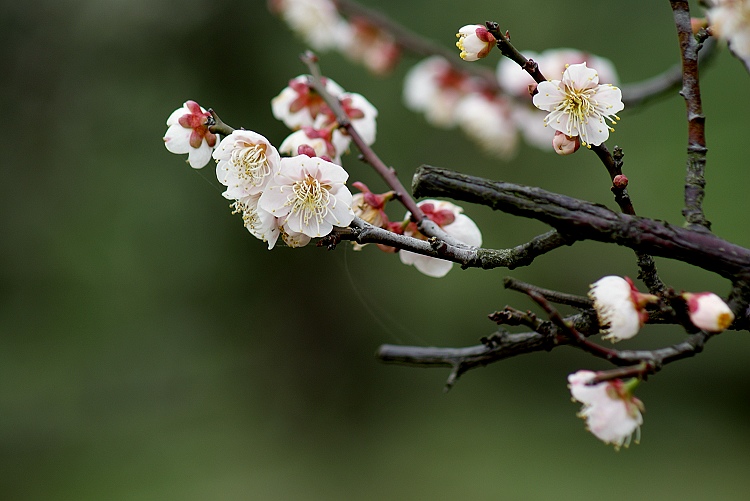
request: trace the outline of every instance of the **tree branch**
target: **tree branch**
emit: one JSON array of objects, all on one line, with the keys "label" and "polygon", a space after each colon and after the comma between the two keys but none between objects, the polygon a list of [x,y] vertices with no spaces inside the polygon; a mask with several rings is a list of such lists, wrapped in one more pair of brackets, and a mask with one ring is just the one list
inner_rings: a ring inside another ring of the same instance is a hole
[{"label": "tree branch", "polygon": [[538,220],[548,224],[571,240],[591,240],[621,245],[643,253],[679,260],[716,273],[729,279],[742,278],[750,275],[750,250],[727,241],[705,232],[676,227],[665,222],[614,212],[604,206],[553,193],[537,188],[498,181],[492,181],[430,166],[421,166],[417,171],[412,185],[415,196],[441,196],[483,205],[514,215]]},{"label": "tree branch", "polygon": [[705,136],[705,117],[702,111],[698,69],[698,55],[701,45],[693,34],[688,0],[670,0],[680,45],[682,60],[682,80],[683,84],[680,93],[684,98],[686,103],[688,126],[687,171],[685,185],[685,207],[682,212],[691,229],[698,230],[710,231],[710,223],[704,215],[702,205],[705,192],[704,188],[706,183],[704,176],[707,150]]}]

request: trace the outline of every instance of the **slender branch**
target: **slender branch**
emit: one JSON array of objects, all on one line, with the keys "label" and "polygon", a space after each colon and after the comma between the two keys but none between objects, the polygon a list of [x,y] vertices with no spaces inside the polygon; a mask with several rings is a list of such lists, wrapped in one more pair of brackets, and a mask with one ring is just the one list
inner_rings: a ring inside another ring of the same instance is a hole
[{"label": "slender branch", "polygon": [[462,201],[484,205],[511,214],[538,220],[548,224],[572,240],[591,240],[621,245],[643,253],[682,261],[716,273],[730,279],[750,275],[750,250],[707,233],[673,226],[668,223],[614,212],[604,206],[553,193],[537,188],[474,177],[443,169],[422,165],[416,173],[413,186],[415,196],[443,196]]},{"label": "slender branch", "polygon": [[511,277],[505,277],[504,282],[504,286],[508,289],[527,293],[531,291],[554,303],[567,305],[579,308],[587,309],[593,307],[593,301],[587,297],[564,293],[539,287],[519,280]]},{"label": "slender branch", "polygon": [[680,93],[684,98],[686,103],[688,126],[687,171],[685,185],[685,207],[682,212],[691,229],[710,231],[710,222],[706,219],[702,207],[706,182],[704,177],[706,158],[705,119],[702,110],[698,68],[698,53],[702,44],[693,36],[688,0],[670,0],[681,50],[683,83]]},{"label": "slender branch", "polygon": [[370,224],[359,218],[355,218],[349,228],[334,228],[332,234],[322,239],[318,245],[333,248],[341,241],[354,241],[360,244],[375,243],[413,252],[419,254],[459,263],[464,268],[475,268],[492,269],[500,267],[511,269],[529,265],[539,256],[565,245],[569,245],[573,242],[565,238],[555,230],[536,237],[529,242],[507,249],[494,249],[476,248],[463,245],[457,246],[436,238],[425,240],[398,234]]},{"label": "slender branch", "polygon": [[[673,91],[678,90],[683,81],[682,63],[678,63],[659,74],[642,81],[621,85],[622,96],[622,100],[627,108],[634,108],[642,105],[664,96],[671,96]],[[717,45],[715,39],[709,38],[704,44],[704,46],[699,55],[699,61],[701,67],[709,62],[717,52],[716,47]]]}]

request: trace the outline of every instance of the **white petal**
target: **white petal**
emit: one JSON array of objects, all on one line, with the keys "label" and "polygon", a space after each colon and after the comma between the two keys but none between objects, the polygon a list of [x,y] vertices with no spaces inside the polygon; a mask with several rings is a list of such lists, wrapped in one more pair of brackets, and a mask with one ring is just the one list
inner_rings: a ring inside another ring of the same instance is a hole
[{"label": "white petal", "polygon": [[171,152],[177,154],[184,154],[189,152],[191,148],[189,142],[192,129],[185,128],[178,124],[173,124],[168,129],[164,137],[165,147]]}]

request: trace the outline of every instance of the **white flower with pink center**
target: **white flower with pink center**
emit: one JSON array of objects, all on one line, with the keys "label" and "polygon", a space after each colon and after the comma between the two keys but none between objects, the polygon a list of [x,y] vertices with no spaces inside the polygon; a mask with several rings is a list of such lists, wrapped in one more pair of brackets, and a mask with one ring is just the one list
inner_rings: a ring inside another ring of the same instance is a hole
[{"label": "white flower with pink center", "polygon": [[533,103],[537,108],[549,112],[545,119],[544,124],[571,137],[580,136],[582,144],[590,146],[602,144],[614,129],[607,124],[606,119],[614,124],[619,119],[616,114],[624,108],[620,89],[610,84],[599,85],[598,73],[583,63],[568,66],[560,80],[553,80],[540,83],[537,87],[537,93],[533,98]]},{"label": "white flower with pink center", "polygon": [[457,123],[471,139],[475,141],[486,151],[500,158],[509,159],[516,153],[518,141],[518,134],[511,106],[506,100],[499,96],[476,92],[472,92],[461,99],[456,108],[455,113]]},{"label": "white flower with pink center", "polygon": [[477,24],[472,25],[466,25],[462,27],[456,35],[459,39],[456,43],[457,48],[461,51],[460,57],[466,61],[474,61],[486,57],[495,45],[496,41],[495,37],[489,32],[485,26]]},{"label": "white flower with pink center", "polygon": [[250,195],[259,194],[264,188],[274,171],[278,169],[280,161],[280,155],[274,146],[263,136],[252,131],[240,130],[235,130],[232,134],[224,138],[213,153],[213,157],[217,162],[216,172],[219,182],[228,188],[225,193],[226,198],[237,199]]},{"label": "white flower with pink center", "polygon": [[614,342],[634,337],[648,318],[648,312],[644,310],[646,304],[658,301],[656,296],[640,293],[629,278],[624,278],[617,276],[605,276],[590,286],[589,296],[594,302],[594,308],[597,314],[603,339],[608,339]]},{"label": "white flower with pink center", "polygon": [[[281,121],[290,129],[296,130],[302,127],[313,127],[319,115],[328,108],[323,99],[308,83],[308,76],[302,75],[289,81],[288,86],[283,89],[280,94],[272,99],[272,112],[275,118]],[[331,79],[322,78],[326,91],[335,98],[344,93],[343,89]]]},{"label": "white flower with pink center", "polygon": [[428,122],[436,127],[448,128],[454,126],[456,121],[455,110],[459,102],[472,88],[472,80],[464,73],[454,70],[450,63],[440,56],[432,56],[418,63],[411,68],[405,77],[403,94],[404,102],[407,108],[413,111],[424,113]]},{"label": "white flower with pink center", "polygon": [[330,233],[334,227],[347,227],[355,217],[352,208],[352,195],[345,184],[349,174],[340,166],[317,157],[311,158],[305,155],[299,155],[294,157],[282,158],[279,171],[275,174],[265,189],[257,205],[280,219],[283,231],[290,234],[301,233],[311,238],[322,237]]},{"label": "white flower with pink center", "polygon": [[261,193],[251,195],[242,197],[235,200],[231,206],[233,210],[233,214],[240,214],[243,220],[244,226],[252,235],[261,240],[268,243],[268,250],[273,248],[280,234],[279,220],[268,212],[258,207],[258,203]]},{"label": "white flower with pink center", "polygon": [[712,332],[716,333],[724,331],[731,325],[735,318],[734,314],[725,302],[716,294],[709,292],[702,292],[700,293],[683,293],[682,295],[687,303],[689,316],[692,323],[697,327],[708,332]]},{"label": "white flower with pink center", "polygon": [[213,150],[218,142],[218,135],[211,133],[208,127],[208,122],[211,116],[208,112],[194,101],[186,101],[182,107],[174,111],[167,120],[168,129],[163,139],[166,147],[171,152],[177,154],[188,154],[188,162],[193,168],[198,169],[203,167],[209,162]]},{"label": "white flower with pink center", "polygon": [[714,0],[711,7],[707,11],[711,32],[715,36],[727,41],[730,49],[734,55],[742,60],[746,67],[750,72],[750,0]]},{"label": "white flower with pink center", "polygon": [[588,430],[605,443],[614,445],[616,449],[629,446],[634,434],[636,444],[640,438],[640,427],[643,423],[642,413],[644,409],[642,402],[633,396],[632,391],[639,381],[633,380],[626,382],[619,380],[613,380],[592,384],[588,384],[596,377],[596,373],[589,371],[579,371],[568,376],[569,387],[573,399],[583,404],[578,416],[585,419]]},{"label": "white flower with pink center", "polygon": [[[448,235],[465,244],[476,247],[481,246],[482,240],[481,232],[473,220],[464,214],[462,208],[450,202],[430,199],[419,202],[418,205],[425,215],[443,229]],[[418,254],[400,249],[399,256],[402,262],[407,265],[412,265],[419,271],[431,277],[440,278],[446,275],[453,267],[452,262]],[[417,230],[415,223],[409,223],[404,231],[405,235],[423,239],[427,238]],[[411,214],[407,213],[404,220],[409,220]]]}]

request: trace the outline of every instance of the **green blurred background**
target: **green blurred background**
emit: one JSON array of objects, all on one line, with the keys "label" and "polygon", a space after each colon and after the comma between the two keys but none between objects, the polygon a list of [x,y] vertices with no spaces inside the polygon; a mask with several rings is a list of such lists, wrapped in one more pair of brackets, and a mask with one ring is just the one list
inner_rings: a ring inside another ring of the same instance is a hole
[{"label": "green blurred background", "polygon": [[[586,432],[566,389],[566,374],[581,368],[600,369],[608,366],[569,348],[517,358],[466,374],[450,394],[441,393],[448,371],[380,365],[372,355],[382,342],[463,347],[494,331],[485,315],[506,305],[533,307],[524,296],[503,290],[502,277],[509,275],[547,287],[580,294],[603,274],[637,274],[630,250],[583,242],[538,259],[532,267],[511,271],[455,270],[442,280],[430,279],[371,247],[357,254],[343,244],[334,253],[317,248],[267,250],[231,215],[210,167],[196,172],[162,146],[166,117],[189,98],[216,109],[227,123],[259,131],[278,145],[288,132],[271,117],[269,100],[303,69],[296,56],[305,48],[258,0],[36,0],[28,3],[3,0],[0,22],[3,109],[0,266],[0,498],[11,500],[66,500],[611,499],[747,499],[750,465],[748,332],[728,332],[711,342],[699,357],[672,365],[638,389],[647,407],[642,444],[616,453]],[[613,59],[624,83],[648,77],[679,60],[669,2],[529,2],[368,0],[368,4],[451,48],[459,26],[492,18],[509,30],[521,50],[571,46]],[[482,155],[457,131],[436,131],[400,105],[401,78],[413,60],[407,57],[391,78],[374,78],[336,54],[323,54],[322,70],[348,90],[363,93],[380,110],[377,150],[407,183],[418,164],[430,163],[488,177],[534,185],[613,206],[607,174],[591,153],[562,158],[524,147],[515,160],[504,163]],[[749,246],[746,145],[750,79],[739,63],[723,51],[701,81],[709,147],[707,213],[718,236]],[[684,102],[676,94],[640,110],[626,110],[609,144],[621,144],[638,213],[680,224],[686,138]],[[483,230],[486,247],[515,246],[546,228],[480,207],[465,207]],[[676,289],[728,291],[727,282],[695,268],[659,259],[663,279]],[[650,327],[627,346],[658,347],[683,339],[678,330]],[[351,175],[378,190],[384,186],[351,155],[344,162]]]}]

